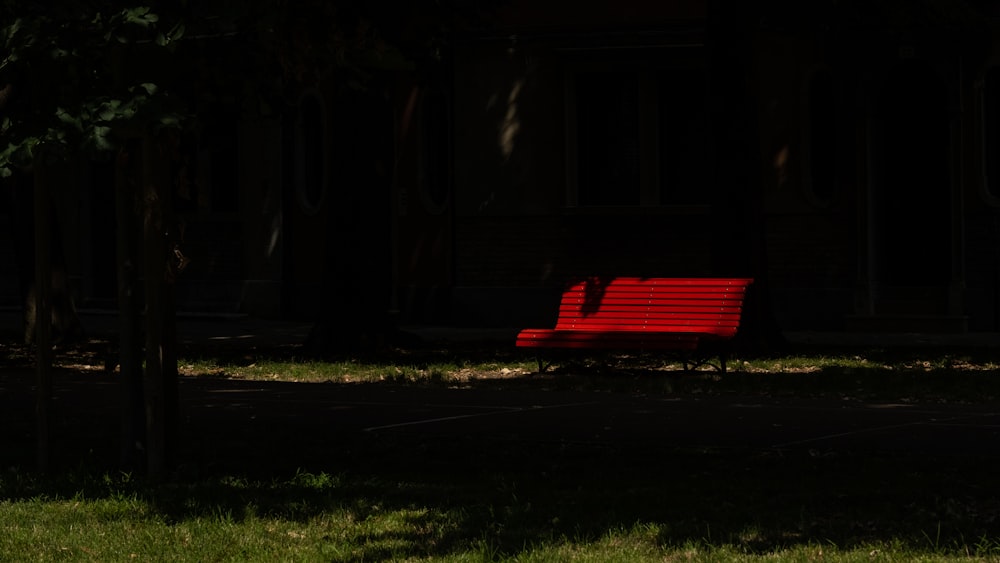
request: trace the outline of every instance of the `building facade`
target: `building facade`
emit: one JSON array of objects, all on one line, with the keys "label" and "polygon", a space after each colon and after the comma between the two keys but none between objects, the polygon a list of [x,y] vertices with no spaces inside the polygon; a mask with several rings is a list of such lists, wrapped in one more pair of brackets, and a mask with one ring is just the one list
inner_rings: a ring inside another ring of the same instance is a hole
[{"label": "building facade", "polygon": [[[360,96],[336,81],[297,85],[285,109],[228,105],[177,162],[188,176],[176,186],[189,266],[177,283],[178,310],[307,318],[337,313],[317,307],[326,292],[351,292],[389,321],[518,327],[552,320],[562,286],[585,276],[754,276],[758,314],[789,330],[1000,331],[1000,13],[987,2],[943,0],[915,5],[885,2],[669,2],[536,2],[510,0],[474,23],[453,29],[438,61],[383,71],[377,87]],[[64,207],[64,240],[80,306],[102,306],[115,296],[107,202],[108,169],[86,162],[65,173],[77,205]]]}]

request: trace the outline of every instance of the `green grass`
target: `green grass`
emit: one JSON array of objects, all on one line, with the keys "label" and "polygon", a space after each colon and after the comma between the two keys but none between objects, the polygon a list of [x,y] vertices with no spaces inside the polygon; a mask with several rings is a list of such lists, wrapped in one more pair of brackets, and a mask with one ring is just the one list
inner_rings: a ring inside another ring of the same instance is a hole
[{"label": "green grass", "polygon": [[[153,486],[125,475],[90,477],[83,473],[43,480],[9,471],[0,482],[0,559],[15,561],[419,561],[919,561],[999,560],[1000,544],[994,537],[961,535],[959,525],[974,529],[974,519],[997,515],[967,513],[970,506],[957,499],[910,493],[902,482],[863,502],[848,502],[840,495],[856,492],[873,483],[840,483],[839,492],[799,498],[775,497],[767,490],[709,492],[724,468],[718,467],[711,473],[691,476],[688,483],[662,482],[649,475],[632,474],[627,487],[592,488],[599,484],[580,471],[531,479],[517,471],[499,470],[455,480],[393,472],[379,477],[304,473],[265,481],[234,477]],[[905,498],[911,513],[900,512],[894,503]]]},{"label": "green grass", "polygon": [[209,359],[180,360],[179,368],[181,372],[190,375],[208,375],[253,380],[312,382],[361,383],[383,382],[398,383],[452,383],[466,380],[477,375],[489,377],[495,375],[528,374],[533,368],[533,364],[526,362],[488,362],[440,361],[428,364],[384,363],[378,362],[292,360],[256,358],[248,362],[221,361]]},{"label": "green grass", "polygon": [[[961,535],[960,526],[975,528],[973,520],[997,514],[969,513],[967,504],[937,495],[912,495],[901,483],[864,502],[848,502],[840,495],[856,492],[873,483],[839,483],[839,492],[792,499],[765,490],[704,492],[720,485],[716,479],[729,472],[718,465],[711,473],[690,475],[688,483],[663,482],[648,475],[632,474],[627,487],[599,487],[593,477],[578,471],[529,479],[520,471],[498,470],[455,479],[392,471],[381,477],[303,473],[265,481],[228,476],[194,482],[151,485],[124,475],[93,477],[81,472],[47,480],[8,471],[0,482],[0,559],[14,561],[571,561],[945,561],[1000,559],[1000,544],[995,537]],[[909,515],[893,505],[905,498]],[[771,463],[783,477],[792,473]]]},{"label": "green grass", "polygon": [[673,394],[722,394],[779,395],[909,401],[943,401],[986,402],[1000,400],[1000,357],[992,350],[934,349],[871,349],[790,353],[781,355],[736,357],[730,360],[726,375],[708,366],[685,372],[680,362],[657,355],[577,355],[556,362],[541,374],[534,358],[504,350],[478,348],[464,351],[431,350],[417,354],[401,353],[367,361],[349,360],[323,361],[261,356],[214,358],[195,356],[180,360],[180,373],[195,377],[219,377],[252,380],[347,383],[385,383],[419,385],[520,387],[525,388],[597,390]]}]

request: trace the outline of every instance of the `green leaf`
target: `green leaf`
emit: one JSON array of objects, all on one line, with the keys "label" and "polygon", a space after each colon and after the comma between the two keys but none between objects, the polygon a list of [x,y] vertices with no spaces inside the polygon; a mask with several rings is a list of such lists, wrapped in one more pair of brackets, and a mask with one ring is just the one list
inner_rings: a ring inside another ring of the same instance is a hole
[{"label": "green leaf", "polygon": [[159,19],[158,15],[152,12],[150,7],[138,7],[134,8],[130,8],[123,11],[124,20],[126,23],[130,23],[146,27],[157,22]]},{"label": "green leaf", "polygon": [[92,141],[95,149],[102,151],[109,151],[114,149],[115,145],[110,138],[112,130],[111,127],[103,126],[95,126],[93,130]]},{"label": "green leaf", "polygon": [[11,48],[11,41],[18,33],[22,24],[22,19],[18,18],[8,25],[0,28],[0,39],[2,39],[4,46],[9,49]]},{"label": "green leaf", "polygon": [[67,125],[79,131],[82,131],[83,126],[82,122],[85,117],[77,116],[71,114],[63,108],[57,108],[55,114],[58,121]]},{"label": "green leaf", "polygon": [[68,136],[65,129],[55,129],[49,128],[47,137],[52,140],[56,141],[61,144],[65,144],[65,142]]},{"label": "green leaf", "polygon": [[151,96],[155,95],[158,90],[158,86],[153,83],[143,83],[129,90],[135,93],[136,89],[143,89],[147,95]]},{"label": "green leaf", "polygon": [[178,23],[168,32],[168,36],[170,41],[176,41],[180,39],[184,36],[185,31],[185,27],[183,23]]},{"label": "green leaf", "polygon": [[167,114],[160,117],[159,122],[161,126],[170,128],[175,127],[179,127],[182,121],[180,116],[176,114]]},{"label": "green leaf", "polygon": [[121,117],[122,116],[121,107],[121,100],[114,99],[102,104],[97,113],[98,118],[103,121],[112,121]]}]

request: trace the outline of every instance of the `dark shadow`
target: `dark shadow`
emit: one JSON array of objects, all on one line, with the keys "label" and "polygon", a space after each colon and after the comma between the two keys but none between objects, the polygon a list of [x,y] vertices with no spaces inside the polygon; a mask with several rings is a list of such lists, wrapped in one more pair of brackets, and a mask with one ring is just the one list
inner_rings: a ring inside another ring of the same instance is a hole
[{"label": "dark shadow", "polygon": [[590,316],[596,313],[600,307],[607,287],[613,282],[614,277],[606,277],[595,276],[586,278],[583,282],[585,299],[582,309],[584,316]]}]

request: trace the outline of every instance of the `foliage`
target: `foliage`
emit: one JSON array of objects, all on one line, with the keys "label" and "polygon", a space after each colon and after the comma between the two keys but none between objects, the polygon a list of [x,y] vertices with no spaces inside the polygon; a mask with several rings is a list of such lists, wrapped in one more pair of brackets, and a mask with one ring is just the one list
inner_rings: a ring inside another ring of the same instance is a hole
[{"label": "foliage", "polygon": [[29,167],[39,147],[55,155],[76,151],[106,151],[116,148],[118,133],[138,131],[147,126],[176,127],[187,113],[209,121],[218,109],[279,111],[282,83],[307,87],[333,77],[348,88],[367,89],[379,72],[414,68],[417,63],[439,60],[452,27],[482,11],[456,2],[384,0],[373,2],[310,0],[256,0],[238,3],[147,0],[142,6],[132,0],[57,1],[53,4],[8,0],[0,3],[0,145],[0,176],[8,176],[16,169]]},{"label": "foliage", "polygon": [[4,93],[0,101],[0,128],[5,144],[0,151],[0,175],[8,176],[16,169],[30,166],[39,149],[44,147],[47,154],[62,155],[69,151],[106,151],[116,147],[115,132],[125,128],[138,128],[150,124],[169,127],[179,124],[180,116],[160,82],[157,56],[172,50],[186,29],[178,18],[166,18],[149,6],[127,6],[113,0],[92,3],[61,2],[38,9],[35,3],[8,2],[3,5],[0,21],[6,22],[0,30],[3,57],[0,61],[0,86]]}]

